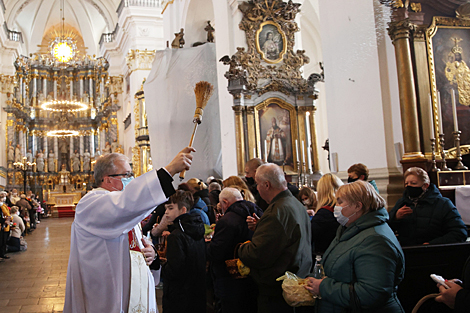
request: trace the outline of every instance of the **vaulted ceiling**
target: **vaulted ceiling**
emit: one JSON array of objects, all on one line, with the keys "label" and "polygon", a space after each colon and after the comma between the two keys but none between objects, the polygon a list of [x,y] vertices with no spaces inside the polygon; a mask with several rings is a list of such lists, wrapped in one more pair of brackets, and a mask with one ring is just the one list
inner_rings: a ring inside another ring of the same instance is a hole
[{"label": "vaulted ceiling", "polygon": [[23,34],[25,53],[33,53],[38,51],[43,37],[50,28],[61,24],[61,8],[63,2],[65,23],[78,30],[83,38],[85,46],[88,48],[88,54],[97,54],[99,50],[98,44],[102,33],[114,31],[113,30],[117,22],[117,15],[116,10],[121,0],[4,0],[6,9],[5,14],[5,19],[10,30],[20,31]]}]

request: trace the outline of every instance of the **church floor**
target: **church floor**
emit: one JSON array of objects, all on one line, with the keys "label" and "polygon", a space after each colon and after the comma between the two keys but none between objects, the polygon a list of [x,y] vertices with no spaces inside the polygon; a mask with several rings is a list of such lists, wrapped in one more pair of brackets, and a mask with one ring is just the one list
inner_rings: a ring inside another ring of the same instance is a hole
[{"label": "church floor", "polygon": [[[25,237],[28,248],[25,252],[8,253],[9,259],[0,263],[0,313],[47,312],[62,312],[64,303],[67,269],[70,247],[70,230],[74,218],[48,218],[42,220],[33,233]],[[161,301],[162,291],[157,289],[157,300],[159,311],[162,312]]]}]

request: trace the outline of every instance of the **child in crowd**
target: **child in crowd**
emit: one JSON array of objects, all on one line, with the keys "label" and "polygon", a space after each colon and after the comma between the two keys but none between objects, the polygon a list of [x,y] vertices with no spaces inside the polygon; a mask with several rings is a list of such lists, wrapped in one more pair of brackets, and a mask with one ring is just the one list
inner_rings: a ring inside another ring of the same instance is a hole
[{"label": "child in crowd", "polygon": [[168,226],[170,233],[167,239],[167,261],[162,270],[165,281],[163,288],[163,313],[176,313],[185,312],[200,313],[206,312],[206,286],[205,282],[206,270],[205,245],[204,236],[205,228],[200,216],[195,213],[188,213],[193,204],[193,198],[190,192],[177,190],[175,194],[171,196],[167,205],[165,214],[167,219],[174,224]]}]

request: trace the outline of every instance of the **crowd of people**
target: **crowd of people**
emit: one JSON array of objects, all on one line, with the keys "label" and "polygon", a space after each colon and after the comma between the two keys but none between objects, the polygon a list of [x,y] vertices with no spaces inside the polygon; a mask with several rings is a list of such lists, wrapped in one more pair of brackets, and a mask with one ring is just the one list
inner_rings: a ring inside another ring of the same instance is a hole
[{"label": "crowd of people", "polygon": [[[452,202],[442,196],[425,171],[419,168],[410,168],[404,173],[405,191],[390,213],[365,165],[355,163],[348,171],[348,183],[344,183],[334,174],[324,174],[314,188],[306,187],[299,189],[288,182],[281,167],[255,158],[246,163],[244,179],[234,175],[221,180],[210,176],[207,180],[192,178],[174,188],[172,183],[174,174],[191,168],[193,148],[184,148],[166,167],[145,174],[135,179],[126,157],[115,152],[102,157],[96,162],[94,175],[97,187],[84,196],[77,206],[72,231],[64,312],[130,312],[138,309],[144,312],[156,312],[155,283],[163,284],[162,313],[211,311],[224,313],[247,312],[315,312],[312,307],[290,307],[283,297],[282,282],[276,280],[288,271],[308,280],[305,287],[316,299],[316,312],[342,312],[346,310],[369,312],[404,312],[396,294],[405,271],[405,263],[402,246],[465,242],[467,235],[466,227]],[[19,195],[15,189],[9,194],[1,192],[2,220],[1,259],[9,258],[4,253],[22,250],[25,234],[33,230],[40,221],[41,205],[31,193]],[[465,312],[470,289],[450,282],[450,289],[440,289],[441,295],[436,300]],[[312,277],[315,257],[320,255],[325,277]],[[226,264],[236,258],[239,273],[234,274]],[[154,279],[155,272],[159,273],[159,282]],[[241,275],[242,269],[250,273]]]},{"label": "crowd of people", "polygon": [[1,227],[0,238],[0,263],[10,258],[7,254],[12,252],[25,251],[27,247],[25,236],[32,233],[40,222],[41,217],[48,216],[47,212],[42,208],[46,206],[31,190],[26,193],[18,194],[17,188],[10,191],[0,191],[0,198],[1,215],[0,220]]}]

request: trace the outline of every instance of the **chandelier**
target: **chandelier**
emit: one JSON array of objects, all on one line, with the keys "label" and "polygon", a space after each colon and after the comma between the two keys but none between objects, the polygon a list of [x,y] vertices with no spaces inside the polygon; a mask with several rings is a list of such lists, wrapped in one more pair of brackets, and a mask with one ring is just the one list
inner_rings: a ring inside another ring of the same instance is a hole
[{"label": "chandelier", "polygon": [[61,4],[60,12],[61,16],[62,25],[61,26],[61,30],[57,37],[50,44],[50,51],[53,57],[57,60],[62,63],[66,63],[70,61],[75,57],[77,48],[76,43],[73,39],[73,34],[69,33],[70,32],[65,33],[64,0],[62,0],[60,4]]},{"label": "chandelier", "polygon": [[57,112],[75,112],[82,111],[88,109],[88,105],[82,102],[77,101],[65,100],[51,100],[53,101],[48,101],[43,103],[41,106],[42,109]]}]

